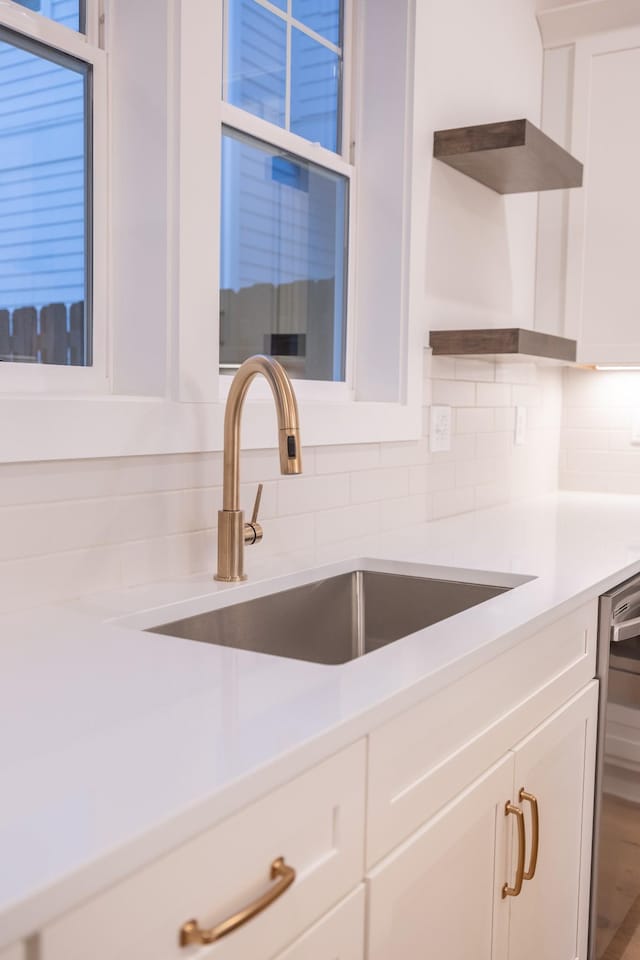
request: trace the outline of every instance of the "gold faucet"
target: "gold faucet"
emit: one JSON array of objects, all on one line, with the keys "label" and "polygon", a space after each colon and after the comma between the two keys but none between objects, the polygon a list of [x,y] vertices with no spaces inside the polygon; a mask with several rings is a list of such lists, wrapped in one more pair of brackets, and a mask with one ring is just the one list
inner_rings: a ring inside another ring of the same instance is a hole
[{"label": "gold faucet", "polygon": [[249,386],[256,375],[262,374],[270,385],[276,403],[281,474],[293,475],[302,473],[297,402],[289,377],[281,364],[271,357],[263,355],[255,355],[244,361],[237,371],[231,385],[226,405],[224,427],[223,508],[218,514],[218,565],[215,580],[233,582],[245,580],[243,557],[245,544],[251,545],[262,540],[262,529],[257,519],[262,489],[259,485],[251,522],[244,523],[244,515],[239,506],[239,486],[240,421],[243,405]]}]

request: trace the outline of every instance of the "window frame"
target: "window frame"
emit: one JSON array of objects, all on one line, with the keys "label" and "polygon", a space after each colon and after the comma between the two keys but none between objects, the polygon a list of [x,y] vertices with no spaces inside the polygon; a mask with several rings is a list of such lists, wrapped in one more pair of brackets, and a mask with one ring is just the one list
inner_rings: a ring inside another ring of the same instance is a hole
[{"label": "window frame", "polygon": [[100,35],[100,13],[99,0],[86,0],[86,34],[73,30],[21,5],[12,3],[0,6],[0,26],[51,49],[86,63],[92,69],[89,87],[92,132],[90,192],[92,240],[90,282],[87,287],[91,301],[92,366],[73,366],[5,361],[0,364],[0,394],[23,393],[50,394],[77,392],[91,394],[108,392],[109,386],[107,363],[108,351],[107,334],[107,223],[107,154],[108,148],[106,55],[97,45]]},{"label": "window frame", "polygon": [[[219,310],[219,220],[221,96],[207,94],[201,67],[206,64],[215,92],[222,90],[222,0],[101,0],[89,0],[88,39],[24,9],[33,37],[71,45],[73,55],[95,59],[94,130],[103,130],[104,153],[94,148],[105,182],[96,185],[94,218],[95,250],[104,267],[95,269],[96,295],[101,281],[109,327],[104,333],[105,377],[99,384],[83,385],[92,368],[42,368],[24,371],[44,378],[38,392],[21,387],[0,395],[3,439],[0,457],[3,462],[194,453],[222,450],[225,390],[218,374],[219,334],[215,319]],[[424,273],[430,170],[424,151],[432,136],[420,102],[414,103],[412,85],[421,90],[425,80],[413,49],[428,38],[431,25],[415,0],[400,0],[390,19],[388,0],[366,0],[366,18],[353,38],[358,87],[365,95],[354,103],[351,140],[356,140],[358,166],[349,269],[353,387],[328,382],[296,381],[305,447],[411,440],[421,437],[426,304]],[[243,448],[273,447],[276,416],[265,384],[253,382],[243,417]],[[389,129],[393,129],[393,196],[387,192]],[[21,31],[17,16],[0,5],[3,23]],[[343,387],[343,395],[327,396],[326,388]],[[99,37],[103,50],[92,51],[92,42]],[[351,88],[350,70],[343,80]],[[57,373],[66,381],[53,384]]]},{"label": "window frame", "polygon": [[[356,66],[353,38],[354,34],[355,0],[343,0],[341,98],[339,105],[341,150],[333,151],[240,108],[225,99],[228,20],[229,0],[222,0],[222,44],[221,73],[219,79],[220,101],[220,138],[226,127],[344,177],[348,184],[346,257],[347,265],[345,279],[346,297],[344,319],[346,330],[344,341],[344,364],[345,378],[341,381],[322,381],[292,378],[298,399],[302,401],[316,401],[347,402],[355,399],[354,382],[355,316],[355,272],[354,268],[357,218],[357,169],[353,161],[353,117],[355,106],[353,96],[354,86],[353,77]],[[254,0],[258,5],[280,17],[285,23],[298,24],[292,14],[292,0],[287,0],[286,19],[282,11],[265,0]],[[234,376],[219,372],[219,399],[225,402]],[[253,388],[254,399],[268,399],[268,385],[260,383]],[[288,82],[286,96],[291,97]],[[310,32],[301,24],[305,33]],[[288,48],[287,57],[292,56]]]}]

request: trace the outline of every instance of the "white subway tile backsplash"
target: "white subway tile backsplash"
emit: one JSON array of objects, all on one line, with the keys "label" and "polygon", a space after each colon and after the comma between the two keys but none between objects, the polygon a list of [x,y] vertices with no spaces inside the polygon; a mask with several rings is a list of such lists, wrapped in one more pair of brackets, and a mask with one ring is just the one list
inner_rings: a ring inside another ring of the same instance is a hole
[{"label": "white subway tile backsplash", "polygon": [[476,384],[471,382],[451,380],[434,380],[432,386],[432,400],[434,404],[447,405],[461,407],[475,406],[476,390]]},{"label": "white subway tile backsplash", "polygon": [[454,357],[430,357],[430,364],[426,363],[426,369],[430,369],[430,375],[433,380],[443,379],[455,379],[456,361]]},{"label": "white subway tile backsplash", "polygon": [[353,505],[333,510],[325,510],[315,515],[316,527],[316,542],[320,545],[324,545],[379,532],[379,506],[377,502]]},{"label": "white subway tile backsplash", "polygon": [[426,495],[429,489],[429,479],[433,471],[433,465],[424,464],[410,467],[409,472],[409,495]]},{"label": "white subway tile backsplash", "polygon": [[496,427],[495,409],[488,407],[473,407],[469,408],[460,408],[455,411],[455,431],[459,434],[477,434],[494,431]]},{"label": "white subway tile backsplash", "polygon": [[[604,450],[608,449],[610,445],[610,434],[607,430],[582,429],[576,430],[568,431],[565,437],[565,446],[567,449]],[[622,449],[627,445],[629,438],[625,435],[626,444],[621,443],[617,448]]]},{"label": "white subway tile backsplash", "polygon": [[451,447],[449,451],[429,453],[428,462],[436,463],[449,461],[470,460],[475,457],[476,445],[480,436],[474,433],[464,434],[458,434],[454,433],[451,438]]},{"label": "white subway tile backsplash", "polygon": [[[432,358],[425,350],[425,434],[418,441],[303,448],[304,473],[301,477],[281,478],[277,450],[242,450],[240,504],[247,514],[252,508],[258,482],[264,482],[261,515],[266,533],[260,546],[246,552],[247,571],[260,558],[286,553],[316,564],[340,555],[342,541],[408,524],[490,506],[556,486],[560,459],[564,483],[602,483],[597,489],[635,490],[640,472],[640,449],[629,445],[632,407],[612,407],[604,414],[596,405],[566,407],[564,438],[579,430],[590,437],[566,439],[559,457],[562,374],[521,364],[471,358]],[[217,510],[221,508],[222,454],[203,454],[0,465],[0,611],[120,587],[215,570]],[[451,450],[432,454],[427,443],[430,400],[455,407]],[[525,447],[513,447],[515,398],[529,406],[530,426]],[[618,456],[605,471],[596,460],[571,462],[577,454],[599,454],[611,450]],[[585,389],[580,384],[570,391],[573,404],[584,401]],[[631,396],[629,384],[626,392],[614,391],[615,398]]]},{"label": "white subway tile backsplash", "polygon": [[375,469],[380,463],[380,446],[376,444],[349,445],[320,447],[316,449],[315,456],[316,470],[317,474],[345,473],[353,471]]},{"label": "white subway tile backsplash", "polygon": [[379,469],[360,473],[354,473],[351,477],[351,502],[356,503],[402,497],[408,495],[409,489],[409,467]]},{"label": "white subway tile backsplash", "polygon": [[468,512],[474,509],[475,503],[475,492],[473,487],[467,487],[437,492],[433,494],[433,517],[436,519],[461,513]]},{"label": "white subway tile backsplash", "polygon": [[494,424],[495,431],[513,433],[515,429],[515,406],[510,407],[501,407],[495,409]]},{"label": "white subway tile backsplash", "polygon": [[434,462],[429,466],[426,478],[426,492],[432,493],[449,489],[455,486],[457,464],[454,462]]},{"label": "white subway tile backsplash", "polygon": [[515,384],[519,384],[536,383],[538,378],[538,367],[533,363],[518,361],[499,360],[496,364],[495,377],[496,382],[501,382]]},{"label": "white subway tile backsplash", "polygon": [[512,405],[517,406],[534,407],[540,405],[542,401],[542,390],[539,385],[527,384],[512,384]]},{"label": "white subway tile backsplash", "polygon": [[384,467],[397,466],[409,466],[425,463],[429,450],[428,440],[422,439],[418,441],[404,442],[394,442],[382,444],[380,450],[380,465]]},{"label": "white subway tile backsplash", "polygon": [[379,517],[380,531],[384,532],[397,529],[402,526],[407,526],[413,523],[424,523],[429,517],[429,499],[423,496],[414,496],[382,501],[378,504],[379,508]]},{"label": "white subway tile backsplash", "polygon": [[[349,483],[350,475],[345,473],[330,475],[308,477],[304,475],[282,478],[278,481],[278,512],[280,516],[307,514],[311,514],[316,511],[344,505],[349,502]],[[365,472],[364,476],[368,476],[370,472]]]},{"label": "white subway tile backsplash", "polygon": [[496,365],[494,361],[466,357],[455,359],[455,378],[460,380],[481,381],[494,381]]},{"label": "white subway tile backsplash", "polygon": [[478,383],[476,388],[477,392],[477,405],[480,407],[502,407],[511,405],[511,393],[512,389],[511,385],[502,383]]}]

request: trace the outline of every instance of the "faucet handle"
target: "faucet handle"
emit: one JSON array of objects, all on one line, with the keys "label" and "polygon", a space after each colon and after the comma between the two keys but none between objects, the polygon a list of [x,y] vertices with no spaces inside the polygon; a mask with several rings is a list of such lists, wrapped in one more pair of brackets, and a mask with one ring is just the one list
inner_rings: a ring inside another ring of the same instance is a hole
[{"label": "faucet handle", "polygon": [[261,526],[258,522],[258,516],[261,500],[263,488],[263,484],[259,483],[254,504],[251,520],[244,524],[244,543],[247,545],[252,545],[262,540],[263,536],[263,531]]},{"label": "faucet handle", "polygon": [[255,500],[251,519],[250,523],[253,525],[257,524],[259,510],[260,506],[263,489],[263,484],[259,482],[258,486]]}]

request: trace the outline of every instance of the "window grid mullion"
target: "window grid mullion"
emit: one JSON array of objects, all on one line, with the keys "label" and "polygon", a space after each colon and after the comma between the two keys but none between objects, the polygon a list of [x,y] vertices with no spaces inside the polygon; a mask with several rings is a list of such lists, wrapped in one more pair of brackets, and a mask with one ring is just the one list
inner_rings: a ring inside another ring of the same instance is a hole
[{"label": "window grid mullion", "polygon": [[329,39],[318,33],[300,21],[293,17],[290,6],[286,12],[275,6],[267,0],[252,0],[257,4],[272,13],[276,15],[281,19],[302,32],[337,55],[342,57],[342,47],[333,43]]},{"label": "window grid mullion", "polygon": [[285,66],[286,74],[285,99],[285,129],[290,131],[291,117],[291,100],[292,78],[292,33],[291,14],[292,0],[287,0],[286,42]]}]

